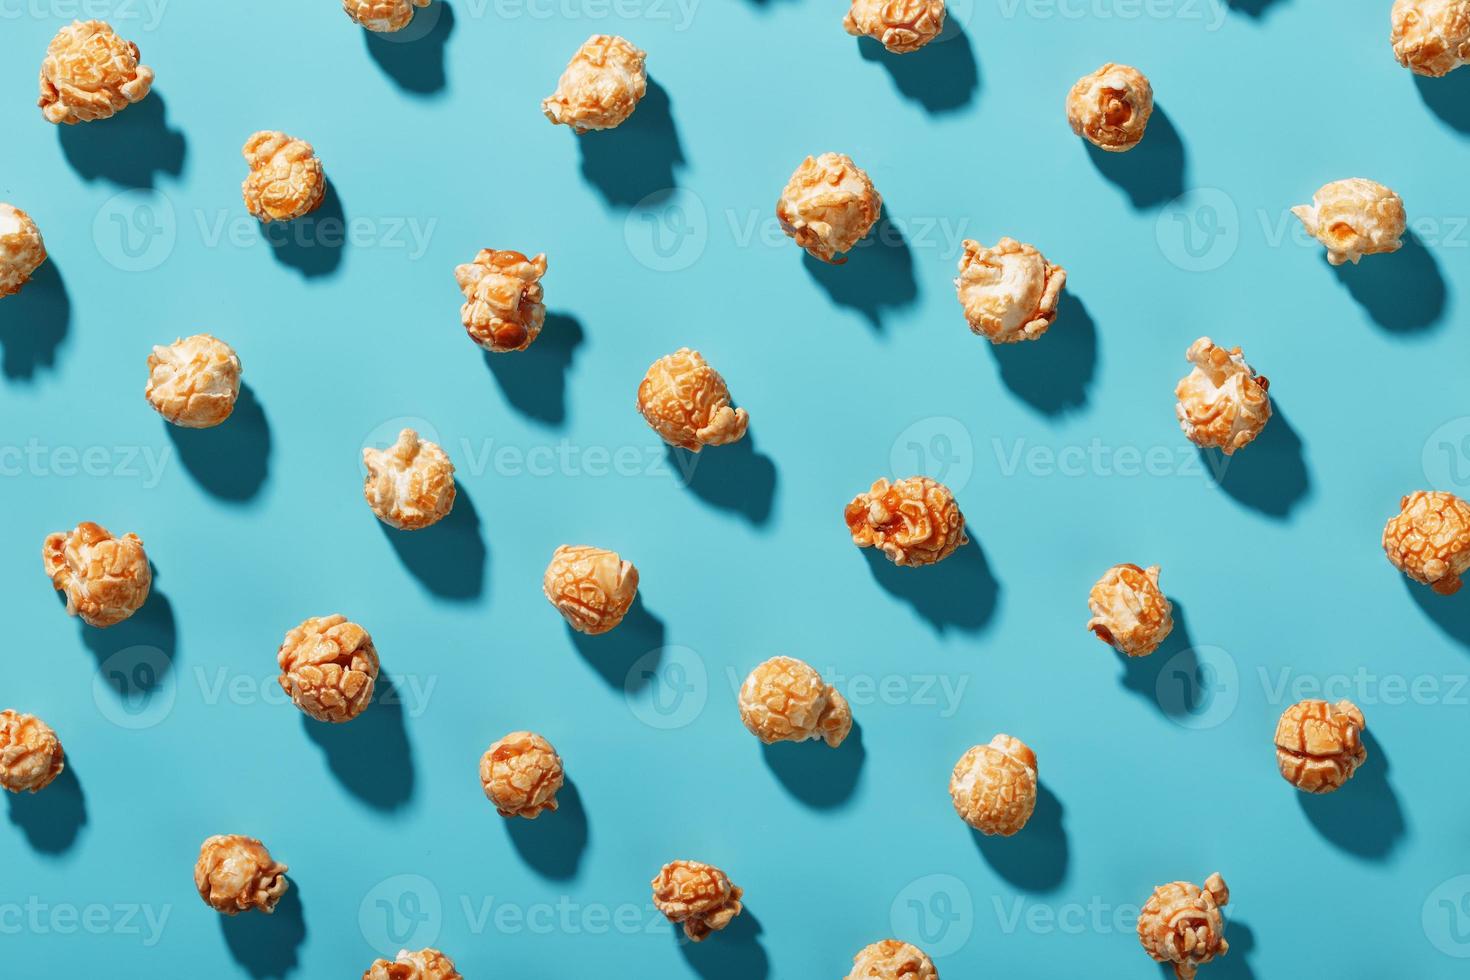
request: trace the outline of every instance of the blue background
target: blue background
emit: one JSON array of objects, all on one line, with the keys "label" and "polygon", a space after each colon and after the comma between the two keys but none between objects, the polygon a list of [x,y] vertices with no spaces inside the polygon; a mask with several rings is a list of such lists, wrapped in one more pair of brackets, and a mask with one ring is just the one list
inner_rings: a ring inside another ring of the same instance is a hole
[{"label": "blue background", "polygon": [[[1222,872],[1233,889],[1228,954],[1204,976],[1461,977],[1470,934],[1470,786],[1464,778],[1470,602],[1412,587],[1383,558],[1378,539],[1401,494],[1427,486],[1470,493],[1465,387],[1470,73],[1419,82],[1391,58],[1387,1],[955,3],[961,35],[899,60],[843,33],[841,2],[702,0],[687,19],[672,2],[436,3],[399,39],[368,37],[331,2],[168,3],[159,17],[122,0],[101,5],[158,74],[153,95],[111,122],[58,131],[32,105],[44,46],[75,5],[6,3],[0,50],[0,196],[35,216],[53,258],[24,294],[0,301],[3,597],[9,635],[0,701],[46,718],[64,739],[70,774],[36,798],[9,798],[0,834],[0,948],[11,976],[353,976],[401,944],[441,946],[469,977],[840,977],[862,945],[895,934],[931,949],[943,976],[1153,976],[1131,923],[1154,884]],[[1032,241],[1070,273],[1061,319],[1039,343],[997,352],[967,330],[950,285],[962,237]],[[273,693],[276,645],[301,618],[341,611],[371,630],[395,697],[344,728],[324,730]],[[840,508],[878,476],[923,470],[954,485],[976,544],[932,570],[895,570],[849,544]],[[1190,340],[1238,344],[1269,379],[1277,416],[1217,481],[1177,430],[1171,402]],[[157,571],[153,596],[134,620],[104,633],[67,619],[40,568],[42,537],[86,519],[142,535]],[[706,353],[753,419],[747,441],[703,454],[687,488],[632,404],[649,362],[684,344]],[[775,197],[803,155],[849,152],[885,196],[885,228],[842,269],[817,268],[774,227]],[[774,653],[802,656],[849,692],[860,729],[844,747],[761,746],[738,724],[734,684]],[[488,360],[462,334],[452,269],[486,245],[549,254],[547,329],[529,352]],[[436,436],[459,465],[460,502],[446,524],[412,537],[383,529],[362,502],[359,452],[405,420]],[[1276,774],[1270,737],[1279,711],[1299,696],[1353,697],[1368,718],[1371,761],[1341,793],[1309,800]],[[170,430],[142,400],[149,347],[205,329],[237,348],[250,392],[220,430]],[[538,111],[576,45],[606,30],[645,47],[655,87],[626,127],[580,140]],[[1402,252],[1336,273],[1287,212],[1326,181],[1361,174],[1398,190],[1418,231]],[[298,243],[268,244],[239,200],[242,142],[263,127],[313,141],[334,192]],[[1044,791],[1034,821],[1015,839],[980,842],[952,812],[945,785],[955,758],[1003,730],[1036,749]],[[574,639],[539,593],[546,559],[564,541],[614,547],[640,568],[642,606],[609,637]],[[1083,630],[1088,586],[1121,561],[1160,565],[1179,625],[1161,652],[1127,664]],[[257,835],[291,868],[292,892],[275,916],[223,920],[197,900],[190,875],[200,840],[214,832]],[[1159,107],[1138,151],[1102,159],[1067,129],[1062,101],[1073,80],[1109,59],[1137,65],[1153,79]],[[560,813],[508,826],[481,796],[475,764],[489,741],[516,727],[542,731],[563,754],[571,782]],[[748,914],[712,941],[684,949],[648,907],[648,879],[676,856],[715,862],[747,890]],[[353,224],[354,241],[334,248],[336,217]]]}]

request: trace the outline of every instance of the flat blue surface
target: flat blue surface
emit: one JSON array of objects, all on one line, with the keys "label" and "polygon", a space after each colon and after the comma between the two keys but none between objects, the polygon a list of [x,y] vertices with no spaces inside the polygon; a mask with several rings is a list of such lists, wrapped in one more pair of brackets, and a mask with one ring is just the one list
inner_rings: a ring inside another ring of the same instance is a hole
[{"label": "flat blue surface", "polygon": [[[1155,883],[1222,872],[1232,888],[1230,950],[1203,977],[1455,978],[1470,957],[1470,792],[1463,759],[1470,720],[1470,601],[1413,588],[1383,559],[1378,536],[1402,493],[1428,486],[1470,493],[1470,405],[1465,401],[1470,73],[1420,83],[1392,61],[1386,1],[976,0],[952,5],[964,34],[900,61],[842,33],[841,4],[799,0],[454,0],[434,5],[402,39],[369,38],[330,1],[96,3],[158,73],[154,95],[109,123],[58,132],[32,106],[43,48],[75,2],[0,3],[0,196],[36,217],[53,260],[22,296],[0,301],[1,578],[8,631],[0,700],[48,719],[65,742],[69,775],[0,822],[0,952],[7,977],[350,977],[401,945],[443,947],[469,977],[838,978],[862,945],[893,934],[927,947],[944,977],[1157,977],[1133,935],[1133,916]],[[1062,318],[1036,345],[996,352],[966,329],[950,285],[962,237],[1029,240],[1070,272]],[[371,630],[397,696],[340,730],[306,721],[274,688],[276,645],[301,618],[341,611]],[[932,570],[894,570],[849,543],[840,508],[877,477],[922,469],[955,488],[976,545]],[[1217,483],[1175,426],[1172,390],[1199,335],[1238,345],[1269,380],[1277,416]],[[774,199],[802,156],[831,149],[851,153],[885,196],[887,229],[842,269],[815,268],[776,228]],[[89,519],[141,535],[158,570],[153,598],[129,624],[95,632],[66,617],[39,566],[44,534]],[[688,487],[632,406],[645,366],[681,344],[703,350],[753,419],[746,442],[705,453]],[[804,657],[847,692],[861,729],[845,747],[761,747],[738,723],[734,688],[752,665],[779,652]],[[550,325],[529,352],[487,361],[462,333],[452,268],[486,246],[547,252]],[[459,465],[460,504],[444,526],[411,538],[382,528],[362,501],[359,450],[410,419]],[[572,50],[593,32],[620,32],[647,49],[655,86],[627,127],[579,140],[538,113]],[[198,434],[169,429],[142,400],[149,347],[206,329],[240,353],[250,393],[227,426]],[[1402,252],[1335,273],[1287,212],[1326,181],[1360,174],[1400,192],[1418,233]],[[1371,761],[1341,793],[1309,800],[1278,777],[1270,740],[1280,710],[1305,696],[1352,697],[1368,717]],[[335,192],[299,242],[268,245],[239,200],[244,138],[266,127],[313,141]],[[1045,791],[1033,823],[1012,840],[980,842],[952,812],[945,785],[956,757],[1003,730],[1036,749]],[[563,541],[614,547],[641,569],[643,609],[607,638],[575,640],[539,593],[544,563]],[[1180,624],[1159,654],[1128,665],[1085,631],[1087,588],[1107,566],[1159,563]],[[1154,81],[1159,110],[1137,152],[1101,160],[1067,129],[1062,101],[1073,80],[1109,59],[1139,65]],[[563,754],[572,784],[557,815],[508,826],[482,798],[475,764],[489,741],[516,727],[544,732]],[[204,836],[257,835],[291,868],[292,893],[275,916],[224,921],[196,898],[190,870]],[[648,879],[675,856],[718,863],[747,891],[748,911],[729,932],[685,950],[649,906]]]}]

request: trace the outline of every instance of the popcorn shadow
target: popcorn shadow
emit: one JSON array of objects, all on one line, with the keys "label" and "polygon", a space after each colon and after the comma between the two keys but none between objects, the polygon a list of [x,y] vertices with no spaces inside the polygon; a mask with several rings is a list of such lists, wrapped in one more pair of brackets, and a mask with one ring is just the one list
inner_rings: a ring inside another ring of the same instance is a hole
[{"label": "popcorn shadow", "polygon": [[1352,297],[1378,325],[1393,333],[1415,333],[1433,327],[1441,321],[1446,307],[1447,286],[1436,259],[1411,229],[1402,236],[1402,247],[1394,253],[1366,256],[1360,264],[1343,263],[1332,271],[1348,290]]},{"label": "popcorn shadow", "polygon": [[1282,0],[1226,0],[1227,7],[1254,18],[1260,18],[1266,15],[1274,5],[1278,4]]},{"label": "popcorn shadow", "polygon": [[974,535],[967,527],[968,542],[938,564],[921,567],[898,567],[876,548],[861,548],[874,578],[885,591],[908,602],[931,627],[941,632],[950,627],[966,632],[978,632],[990,622],[997,607],[1000,588]]},{"label": "popcorn shadow", "polygon": [[54,367],[57,350],[66,337],[71,322],[71,302],[62,276],[54,258],[47,258],[19,293],[0,299],[0,344],[4,350],[0,368],[6,378],[20,380],[33,379],[39,367]]},{"label": "popcorn shadow", "polygon": [[1060,298],[1057,319],[1047,333],[1037,340],[990,346],[1000,369],[1002,381],[1013,393],[1045,415],[1054,417],[1087,406],[1088,388],[1096,373],[1097,355],[1097,332],[1095,323],[1080,299],[1065,290]]},{"label": "popcorn shadow", "polygon": [[667,91],[650,75],[645,95],[629,118],[614,129],[588,132],[576,137],[581,155],[581,172],[610,206],[623,207],[656,203],[645,199],[666,197],[677,185],[676,170],[686,163]]},{"label": "popcorn shadow", "polygon": [[[131,673],[110,671],[103,676],[113,691],[127,702],[150,694],[159,688],[172,670],[177,653],[177,625],[172,603],[159,587],[156,567],[151,565],[153,580],[146,602],[133,616],[111,627],[100,629],[79,622],[82,641],[96,659],[100,670],[112,656],[122,651],[140,647],[160,651],[162,658],[141,658]],[[137,669],[146,663],[150,669],[146,673]]]},{"label": "popcorn shadow", "polygon": [[219,914],[221,929],[232,958],[253,978],[285,977],[297,967],[299,959],[298,951],[307,934],[299,883],[288,876],[289,886],[271,914],[252,909],[232,916]]},{"label": "popcorn shadow", "polygon": [[1428,586],[1416,582],[1397,572],[1419,608],[1446,634],[1463,646],[1470,647],[1470,589],[1454,596],[1443,596],[1436,593]]},{"label": "popcorn shadow", "polygon": [[666,627],[664,622],[646,608],[641,592],[635,597],[622,622],[609,632],[595,636],[578,632],[568,625],[567,630],[579,655],[613,688],[639,691],[653,679],[658,665],[656,658],[639,677],[632,677],[632,668],[647,654],[661,650],[664,645]]},{"label": "popcorn shadow", "polygon": [[746,906],[725,928],[698,943],[688,940],[680,926],[674,926],[673,933],[677,945],[686,961],[702,980],[766,980],[770,974],[770,960],[759,939],[763,926]]},{"label": "popcorn shadow", "polygon": [[1094,165],[1103,176],[1125,192],[1135,210],[1144,210],[1165,204],[1184,193],[1187,167],[1187,155],[1179,132],[1161,105],[1156,103],[1142,140],[1130,150],[1119,153],[1105,151],[1083,140]]},{"label": "popcorn shadow", "polygon": [[967,32],[956,21],[953,32],[947,30],[937,39],[918,51],[902,54],[891,53],[879,42],[867,36],[857,38],[860,54],[864,61],[879,63],[887,70],[896,88],[906,98],[920,103],[928,113],[937,114],[959,110],[971,102],[981,87],[980,71]]},{"label": "popcorn shadow", "polygon": [[768,522],[772,513],[778,475],[773,459],[755,450],[753,433],[748,427],[746,435],[734,444],[706,447],[697,454],[675,446],[665,446],[670,466],[686,481],[685,485],[704,502],[714,507],[739,513],[754,525],[761,526]]},{"label": "popcorn shadow", "polygon": [[372,703],[357,719],[341,724],[321,722],[301,713],[306,735],[324,751],[330,770],[341,785],[356,798],[379,810],[390,811],[405,805],[412,797],[415,784],[415,771],[404,719],[402,698],[391,677],[385,673],[379,673]]},{"label": "popcorn shadow", "polygon": [[1404,812],[1387,778],[1389,763],[1380,744],[1371,732],[1364,730],[1362,740],[1368,754],[1364,763],[1349,781],[1337,791],[1326,794],[1310,794],[1296,790],[1301,808],[1318,833],[1337,848],[1364,859],[1375,861],[1383,861],[1407,833]]},{"label": "popcorn shadow", "polygon": [[848,253],[846,261],[840,264],[827,263],[803,251],[803,262],[809,275],[823,288],[835,304],[860,312],[873,328],[881,330],[884,309],[898,309],[913,305],[918,297],[918,287],[914,272],[913,254],[901,230],[887,218],[886,209],[874,229]]},{"label": "popcorn shadow", "polygon": [[58,127],[58,138],[64,155],[73,171],[86,181],[102,179],[125,187],[138,189],[155,187],[160,173],[176,177],[182,173],[187,153],[187,142],[183,132],[168,128],[166,102],[155,87],[142,101],[131,105],[109,119]]},{"label": "popcorn shadow", "polygon": [[322,202],[318,208],[309,214],[290,221],[259,223],[260,232],[278,262],[293,269],[309,280],[334,274],[341,264],[347,237],[347,224],[342,202],[335,185],[328,176]]},{"label": "popcorn shadow", "polygon": [[364,29],[365,42],[370,56],[399,88],[413,95],[430,96],[445,92],[448,83],[445,62],[447,44],[455,26],[455,15],[452,7],[443,0],[436,0],[428,6],[415,11],[414,19],[401,31],[390,34],[381,34]]},{"label": "popcorn shadow", "polygon": [[485,362],[496,379],[505,397],[518,411],[534,420],[559,428],[567,419],[567,372],[574,358],[576,348],[585,340],[585,331],[574,316],[548,312],[541,334],[525,351],[510,353],[484,352]]},{"label": "popcorn shadow", "polygon": [[521,858],[542,876],[557,880],[567,880],[575,878],[582,857],[587,847],[589,835],[588,819],[579,792],[569,778],[557,795],[558,808],[530,820],[517,817],[505,820],[510,838]]},{"label": "popcorn shadow", "polygon": [[483,595],[488,552],[482,533],[478,513],[464,484],[460,481],[456,486],[455,502],[449,514],[432,526],[412,531],[396,529],[374,518],[404,567],[430,592],[441,598],[465,601],[473,600]]},{"label": "popcorn shadow", "polygon": [[1431,78],[1417,74],[1413,75],[1414,83],[1423,102],[1438,118],[1460,133],[1470,133],[1470,73],[1458,69],[1441,78]]},{"label": "popcorn shadow", "polygon": [[[1199,681],[1199,664],[1184,605],[1170,595],[1174,625],[1168,636],[1152,654],[1140,657],[1131,657],[1117,651],[1108,644],[1101,644],[1113,651],[1123,668],[1122,683],[1126,689],[1150,702],[1166,717],[1188,718],[1198,706],[1193,699],[1193,693],[1205,687]],[[1181,680],[1180,696],[1162,697],[1162,674],[1166,665],[1171,667],[1170,677]]]},{"label": "popcorn shadow", "polygon": [[1278,402],[1272,398],[1272,416],[1255,440],[1227,458],[1218,450],[1197,449],[1208,478],[1219,488],[1238,502],[1273,519],[1285,520],[1295,508],[1311,495],[1310,474],[1305,460],[1303,442],[1282,411]]},{"label": "popcorn shadow", "polygon": [[1064,809],[1058,799],[1045,784],[1039,783],[1035,810],[1025,827],[1010,837],[988,836],[977,830],[971,831],[977,848],[991,868],[1010,884],[1025,891],[1036,893],[1051,892],[1060,887],[1065,880],[1069,863],[1069,845],[1063,822]]},{"label": "popcorn shadow", "polygon": [[164,427],[184,467],[194,481],[210,495],[226,503],[243,504],[256,497],[267,482],[272,441],[269,424],[263,408],[250,385],[242,381],[235,407],[230,416],[220,425],[203,429],[187,428],[164,422]]},{"label": "popcorn shadow", "polygon": [[799,743],[779,742],[762,746],[765,763],[790,794],[809,808],[824,810],[839,808],[854,796],[867,754],[862,741],[862,727],[854,720],[852,730],[840,746],[833,748],[820,741]]},{"label": "popcorn shadow", "polygon": [[[1230,914],[1230,907],[1226,906],[1222,911],[1225,919],[1224,936],[1230,946],[1225,954],[1211,961],[1208,974],[1216,980],[1256,980],[1257,975],[1252,968],[1248,959],[1257,946],[1255,933],[1246,922],[1238,917]],[[1167,980],[1176,980],[1172,969],[1167,969]]]},{"label": "popcorn shadow", "polygon": [[6,793],[9,804],[9,820],[23,831],[31,846],[42,853],[54,855],[64,853],[74,844],[87,820],[85,796],[71,759],[67,758],[65,768],[51,784],[36,793]]}]

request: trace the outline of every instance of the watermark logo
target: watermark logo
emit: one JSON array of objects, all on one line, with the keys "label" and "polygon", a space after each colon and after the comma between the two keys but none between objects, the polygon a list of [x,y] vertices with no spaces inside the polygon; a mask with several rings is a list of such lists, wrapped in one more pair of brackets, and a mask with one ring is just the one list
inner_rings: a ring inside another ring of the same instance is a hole
[{"label": "watermark logo", "polygon": [[975,456],[973,439],[969,430],[961,421],[952,417],[936,416],[918,420],[907,427],[895,438],[890,451],[890,471],[898,476],[915,475],[927,476],[949,487],[952,492],[958,493],[967,486],[973,474]]},{"label": "watermark logo", "polygon": [[933,874],[913,881],[897,894],[890,908],[890,924],[894,935],[912,941],[937,959],[957,952],[968,943],[974,929],[974,904],[971,892],[961,879],[949,874]]},{"label": "watermark logo", "polygon": [[640,21],[671,24],[674,32],[683,32],[691,26],[701,0],[461,0],[470,18],[481,18],[491,13],[499,20],[517,19],[602,22],[612,19],[620,21]]},{"label": "watermark logo", "polygon": [[363,937],[374,950],[390,958],[403,948],[415,949],[431,946],[437,941],[443,924],[443,905],[440,893],[431,881],[421,875],[400,874],[381,881],[364,896],[359,909],[359,924]]},{"label": "watermark logo", "polygon": [[47,21],[98,20],[110,22],[121,29],[126,25],[128,34],[139,31],[150,32],[159,27],[170,0],[0,0],[0,21],[26,19]]},{"label": "watermark logo", "polygon": [[172,911],[172,905],[156,906],[144,903],[119,903],[109,904],[97,902],[80,905],[72,903],[49,903],[34,895],[21,902],[0,902],[0,935],[67,936],[81,934],[93,936],[114,936],[138,939],[145,948],[155,947],[160,940]]},{"label": "watermark logo", "polygon": [[117,194],[104,203],[97,213],[93,226],[93,239],[101,256],[110,264],[121,271],[130,273],[150,271],[159,267],[172,255],[178,236],[177,218],[172,203],[167,196],[138,190],[130,190]]},{"label": "watermark logo", "polygon": [[1470,493],[1470,416],[1463,416],[1451,420],[1438,427],[1425,441],[1422,453],[1423,470],[1429,485],[1435,489],[1463,495]]},{"label": "watermark logo", "polygon": [[1160,251],[1170,263],[1187,272],[1206,272],[1218,269],[1234,256],[1241,240],[1241,226],[1238,208],[1230,196],[1219,188],[1205,187],[1191,190],[1167,203],[1156,221],[1156,238]]},{"label": "watermark logo", "polygon": [[1219,484],[1230,465],[1230,458],[1217,451],[1201,452],[1193,445],[1181,439],[1176,444],[1147,446],[1107,444],[1097,436],[1087,442],[1058,446],[1030,442],[1023,437],[1008,441],[992,436],[991,448],[1000,476],[1010,478],[1022,473],[1034,478],[1051,478],[1055,476],[1070,478],[1092,477],[1134,479],[1141,477],[1198,479]]},{"label": "watermark logo", "polygon": [[626,217],[624,231],[625,243],[637,262],[654,272],[675,272],[688,269],[702,257],[709,240],[709,221],[707,211],[701,199],[693,192],[682,189],[668,189],[650,194],[639,202]]},{"label": "watermark logo", "polygon": [[1436,949],[1448,956],[1463,959],[1470,958],[1470,874],[1456,876],[1444,881],[1429,893],[1422,907],[1422,925],[1426,936]]},{"label": "watermark logo", "polygon": [[106,658],[99,666],[92,685],[94,702],[102,716],[115,725],[126,730],[142,730],[155,727],[170,715],[177,698],[177,689],[172,675],[170,658],[159,648],[147,645],[137,645],[120,650]]},{"label": "watermark logo", "polygon": [[1163,664],[1156,681],[1156,697],[1159,705],[1172,720],[1183,727],[1191,729],[1210,729],[1224,723],[1234,712],[1240,696],[1240,681],[1238,667],[1232,656],[1222,648],[1211,646],[1198,646],[1177,652]]},{"label": "watermark logo", "polygon": [[701,715],[708,701],[709,679],[705,663],[696,651],[684,646],[666,646],[646,653],[635,662],[626,675],[624,687],[625,698],[632,714],[649,727],[661,730],[671,730],[686,727]]},{"label": "watermark logo", "polygon": [[1228,8],[1226,0],[997,0],[1001,16],[1009,21],[1021,15],[1038,20],[1089,20],[1132,22],[1143,20],[1169,20],[1198,23],[1207,32],[1217,32],[1227,20]]}]

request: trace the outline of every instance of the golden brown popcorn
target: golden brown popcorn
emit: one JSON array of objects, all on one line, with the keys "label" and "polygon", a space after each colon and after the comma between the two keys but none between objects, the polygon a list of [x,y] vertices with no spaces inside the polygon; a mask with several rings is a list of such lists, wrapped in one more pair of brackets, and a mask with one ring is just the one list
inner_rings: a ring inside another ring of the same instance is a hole
[{"label": "golden brown popcorn", "polygon": [[808,156],[796,170],[783,190],[777,204],[776,213],[784,232],[811,255],[825,262],[839,264],[847,260],[835,256],[847,252],[863,239],[877,222],[882,211],[882,199],[866,173],[847,155],[829,152],[815,158]]},{"label": "golden brown popcorn", "polygon": [[50,784],[65,768],[64,752],[54,731],[44,722],[36,716],[7,709],[0,712],[0,786],[12,793],[30,792],[35,793]]},{"label": "golden brown popcorn", "polygon": [[1382,544],[1388,558],[1397,568],[1414,581],[1428,585],[1441,595],[1453,595],[1462,585],[1461,576],[1470,566],[1470,504],[1452,494],[1434,491],[1417,491],[1401,498],[1401,512],[1388,520],[1383,533]]},{"label": "golden brown popcorn", "polygon": [[853,720],[847,700],[833,686],[826,684],[819,673],[807,663],[791,657],[779,656],[765,661],[752,670],[740,688],[738,702],[741,719],[747,729],[766,744],[782,741],[800,742],[812,739],[823,739],[831,747],[838,747],[851,731]]},{"label": "golden brown popcorn", "polygon": [[455,279],[467,299],[461,310],[462,321],[472,340],[486,350],[497,353],[523,350],[535,340],[543,327],[546,311],[541,280],[548,268],[544,252],[531,259],[518,251],[485,249],[480,251],[473,262],[456,266]]},{"label": "golden brown popcorn", "polygon": [[743,889],[733,885],[724,872],[713,866],[696,861],[678,860],[665,865],[651,883],[654,904],[672,923],[682,924],[686,937],[695,942],[702,941],[715,931],[724,929],[742,910]]},{"label": "golden brown popcorn", "polygon": [[453,507],[457,494],[453,463],[439,445],[423,439],[412,429],[404,428],[400,433],[396,442],[385,450],[366,448],[362,449],[362,460],[368,471],[364,484],[364,497],[374,513],[383,523],[401,530],[420,530],[436,523],[449,514]]},{"label": "golden brown popcorn", "polygon": [[1173,628],[1172,605],[1158,586],[1160,569],[1157,565],[1144,569],[1132,564],[1119,564],[1109,569],[1091,589],[1088,602],[1092,615],[1086,626],[1101,640],[1127,656],[1136,657],[1145,656],[1155,651]]},{"label": "golden brown popcorn", "polygon": [[376,960],[363,975],[363,980],[464,980],[452,960],[442,952],[431,947],[416,951],[401,950],[394,961],[383,959]]},{"label": "golden brown popcorn", "polygon": [[1432,77],[1440,77],[1470,61],[1470,0],[1395,0],[1391,13],[1391,43],[1397,61],[1417,74]]},{"label": "golden brown popcorn", "polygon": [[104,528],[92,522],[82,522],[73,531],[49,534],[43,545],[43,565],[56,590],[66,593],[68,615],[78,615],[88,625],[96,627],[112,626],[132,616],[147,599],[151,583],[151,569],[141,540],[132,532],[116,539]]},{"label": "golden brown popcorn", "polygon": [[1228,944],[1223,936],[1224,920],[1219,909],[1229,902],[1229,890],[1219,874],[1215,873],[1208,878],[1202,888],[1186,882],[1178,881],[1158,886],[1142,908],[1137,927],[1140,941],[1147,953],[1157,962],[1171,964],[1177,980],[1193,980],[1199,966],[1228,951]]},{"label": "golden brown popcorn", "polygon": [[873,484],[868,492],[858,495],[845,508],[844,517],[854,543],[861,547],[877,547],[898,566],[928,565],[943,560],[968,541],[964,526],[964,519],[950,490],[933,479],[917,476],[891,482],[881,478]]},{"label": "golden brown popcorn", "polygon": [[749,416],[744,408],[731,408],[728,386],[722,376],[696,350],[681,349],[654,362],[647,371],[637,390],[637,407],[647,422],[665,443],[698,453],[705,445],[724,445],[738,441],[746,434]]},{"label": "golden brown popcorn", "polygon": [[275,861],[260,840],[242,835],[216,835],[204,840],[194,872],[195,885],[202,899],[216,911],[232,916],[240,912],[255,909],[268,913],[273,912],[277,903],[288,888],[286,874],[288,867]]},{"label": "golden brown popcorn", "polygon": [[323,168],[311,144],[278,131],[260,131],[252,134],[241,150],[251,170],[242,184],[242,194],[247,210],[263,223],[292,220],[307,215],[318,208],[324,197],[327,183]]},{"label": "golden brown popcorn", "polygon": [[241,364],[234,350],[226,343],[208,334],[198,334],[167,345],[155,345],[148,359],[149,375],[144,395],[152,407],[168,422],[187,428],[205,428],[222,424],[233,411],[240,388]]},{"label": "golden brown popcorn", "polygon": [[1293,207],[1292,211],[1303,223],[1307,231],[1327,248],[1329,264],[1336,266],[1347,262],[1358,263],[1362,256],[1395,252],[1401,247],[1406,225],[1406,216],[1402,199],[1389,188],[1365,178],[1350,178],[1325,184],[1314,195],[1312,204]]},{"label": "golden brown popcorn", "polygon": [[51,41],[41,67],[39,106],[48,122],[67,125],[105,119],[148,96],[154,77],[153,69],[139,64],[138,46],[120,38],[106,22],[94,21],[76,21],[62,28]]},{"label": "golden brown popcorn", "polygon": [[1094,72],[1079,79],[1069,92],[1066,102],[1067,117],[1073,131],[1104,151],[1123,152],[1131,149],[1142,140],[1153,109],[1153,92],[1149,80],[1134,67],[1108,62]]},{"label": "golden brown popcorn", "polygon": [[288,632],[278,652],[279,683],[298,708],[316,720],[333,723],[352,721],[370,704],[379,669],[379,658],[371,637],[362,627],[340,615],[309,618]]},{"label": "golden brown popcorn", "polygon": [[598,34],[591,37],[578,48],[560,78],[555,92],[542,101],[543,114],[554,123],[568,125],[579,135],[589,131],[615,128],[629,118],[647,91],[646,53],[622,37]]},{"label": "golden brown popcorn", "polygon": [[1195,368],[1176,385],[1176,413],[1182,430],[1190,441],[1203,448],[1217,447],[1228,456],[1253,441],[1271,418],[1268,378],[1257,375],[1244,359],[1240,347],[1228,349],[1216,346],[1208,337],[1200,337],[1190,347],[1185,355]]},{"label": "golden brown popcorn", "polygon": [[590,546],[561,545],[557,548],[543,578],[543,593],[572,628],[582,633],[596,635],[608,632],[622,621],[635,598],[639,581],[638,569],[630,562],[622,560],[616,552]]},{"label": "golden brown popcorn", "polygon": [[6,203],[0,203],[0,298],[15,294],[25,285],[35,271],[48,257],[39,228],[26,212]]},{"label": "golden brown popcorn", "polygon": [[895,939],[887,939],[867,946],[855,956],[852,969],[844,980],[938,980],[937,970],[928,955],[915,946]]},{"label": "golden brown popcorn", "polygon": [[429,6],[431,0],[343,0],[344,11],[351,20],[369,30],[379,33],[392,33],[401,30],[412,21],[415,7],[421,8]]},{"label": "golden brown popcorn", "polygon": [[1021,741],[1005,734],[998,734],[986,745],[976,745],[965,752],[954,768],[950,782],[950,793],[956,811],[967,824],[987,835],[1011,836],[1022,829],[1034,811],[1038,790],[1037,760],[1033,751]]},{"label": "golden brown popcorn", "polygon": [[1341,700],[1334,705],[1322,700],[1309,699],[1290,705],[1280,718],[1275,733],[1276,757],[1283,777],[1299,789],[1311,793],[1330,793],[1346,783],[1366,760],[1367,752],[1361,736],[1365,728],[1364,718],[1359,708],[1349,700]]},{"label": "golden brown popcorn", "polygon": [[1055,321],[1058,301],[1066,280],[1066,272],[1062,267],[1052,264],[1033,246],[1003,236],[994,247],[986,247],[973,240],[965,240],[955,283],[960,303],[972,331],[998,344],[1038,339]]},{"label": "golden brown popcorn", "polygon": [[556,811],[558,804],[555,796],[564,784],[564,767],[561,759],[549,741],[540,735],[529,731],[518,731],[510,733],[490,745],[480,761],[480,778],[485,795],[495,806],[501,816],[535,819],[544,811]]},{"label": "golden brown popcorn", "polygon": [[946,10],[944,0],[853,0],[844,20],[844,28],[850,35],[871,37],[884,45],[889,51],[901,54],[916,51],[936,38],[943,30]]}]

